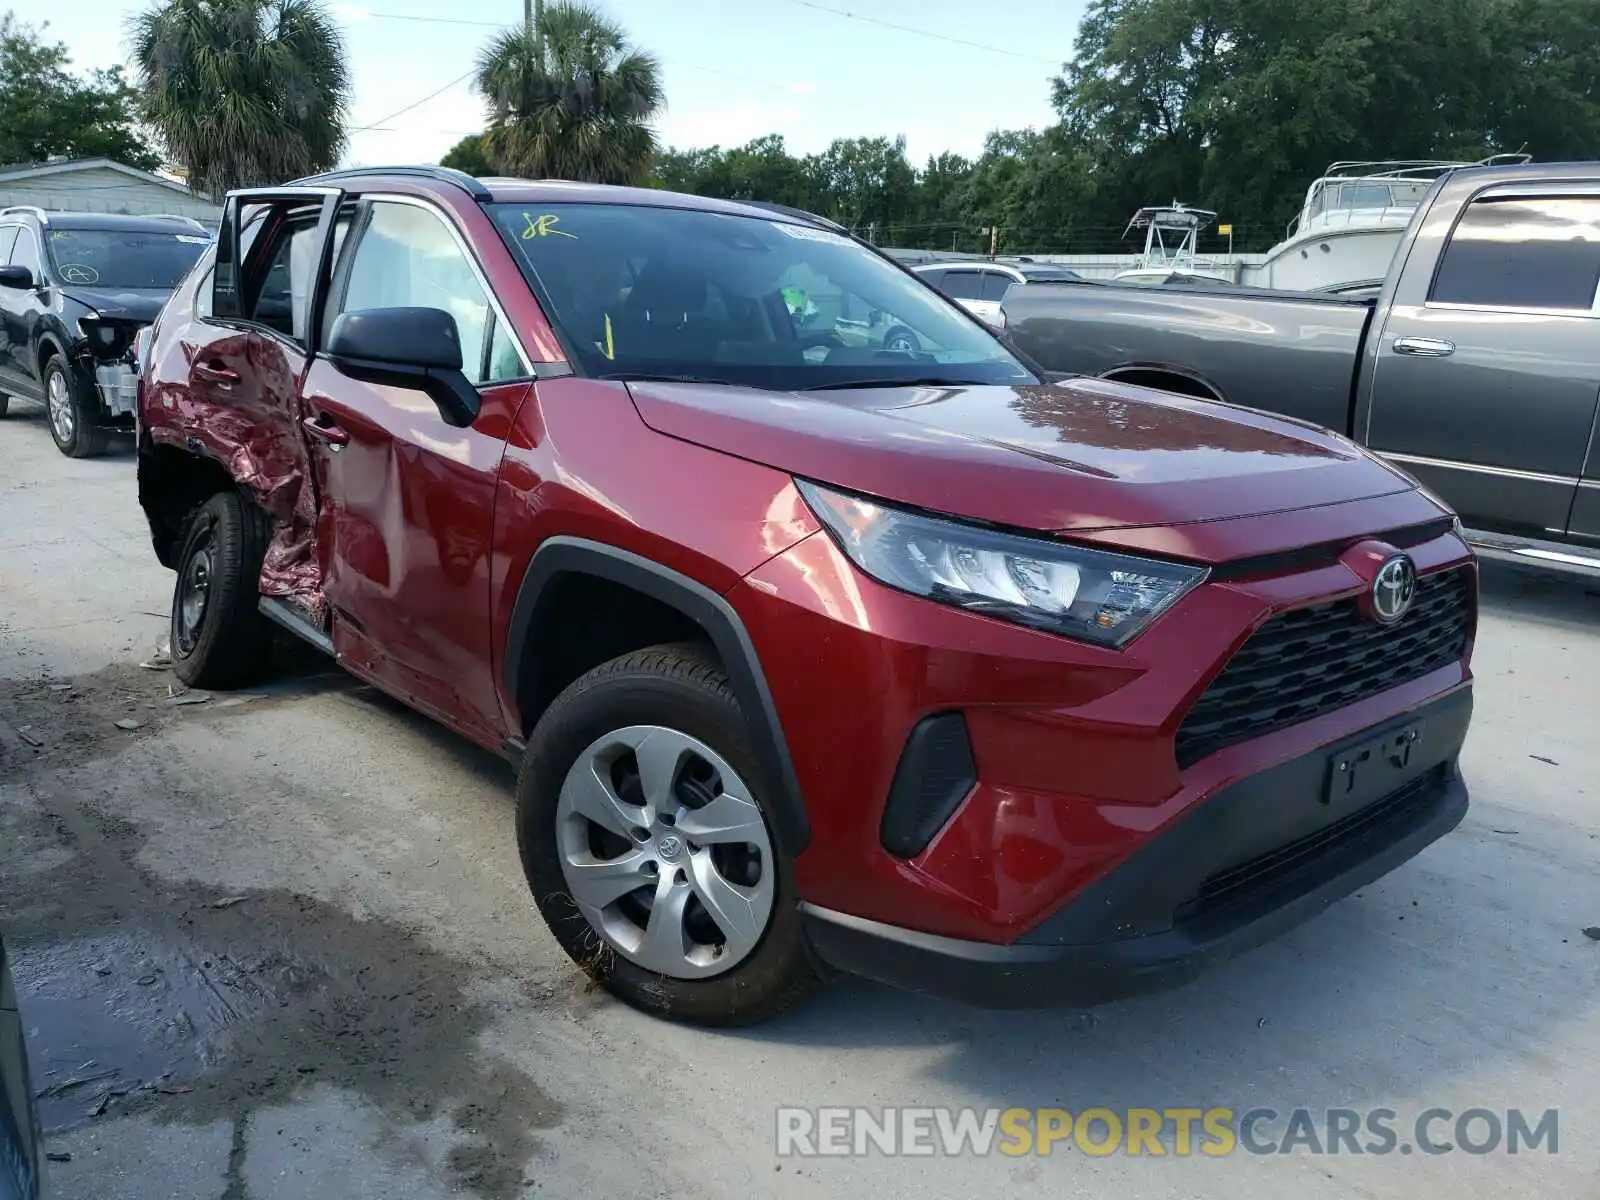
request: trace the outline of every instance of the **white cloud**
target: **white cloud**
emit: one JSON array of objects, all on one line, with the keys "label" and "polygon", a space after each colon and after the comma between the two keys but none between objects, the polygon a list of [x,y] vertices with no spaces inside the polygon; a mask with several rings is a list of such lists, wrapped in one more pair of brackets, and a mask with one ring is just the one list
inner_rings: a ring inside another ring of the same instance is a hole
[{"label": "white cloud", "polygon": [[817,92],[817,85],[809,82],[798,82],[790,85],[790,91],[798,95],[808,95]]}]

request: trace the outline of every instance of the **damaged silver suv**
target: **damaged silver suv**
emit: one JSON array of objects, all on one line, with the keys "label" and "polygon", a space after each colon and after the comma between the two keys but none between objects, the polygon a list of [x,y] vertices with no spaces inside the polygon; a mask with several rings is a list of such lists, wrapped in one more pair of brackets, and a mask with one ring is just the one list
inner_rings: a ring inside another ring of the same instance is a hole
[{"label": "damaged silver suv", "polygon": [[56,446],[69,457],[87,457],[104,452],[115,433],[134,434],[136,392],[131,349],[138,330],[154,321],[174,289],[212,240],[212,234],[195,219],[175,216],[142,217],[52,212],[28,206],[0,209],[0,417],[6,414],[12,397],[43,403]]}]

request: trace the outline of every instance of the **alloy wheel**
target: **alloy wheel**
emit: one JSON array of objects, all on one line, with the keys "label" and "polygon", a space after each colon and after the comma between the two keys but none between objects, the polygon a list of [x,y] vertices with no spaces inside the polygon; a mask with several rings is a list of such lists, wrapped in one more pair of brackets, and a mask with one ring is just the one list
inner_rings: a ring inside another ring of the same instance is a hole
[{"label": "alloy wheel", "polygon": [[64,374],[59,370],[50,372],[47,384],[47,406],[49,419],[57,440],[64,445],[70,445],[74,437],[76,421],[68,382]]},{"label": "alloy wheel", "polygon": [[614,951],[645,970],[674,978],[701,979],[732,969],[758,946],[772,915],[775,891],[775,866],[768,829],[748,786],[718,754],[698,739],[664,726],[644,725],[618,729],[592,742],[567,772],[556,807],[557,846],[561,870],[572,899],[592,927]]}]

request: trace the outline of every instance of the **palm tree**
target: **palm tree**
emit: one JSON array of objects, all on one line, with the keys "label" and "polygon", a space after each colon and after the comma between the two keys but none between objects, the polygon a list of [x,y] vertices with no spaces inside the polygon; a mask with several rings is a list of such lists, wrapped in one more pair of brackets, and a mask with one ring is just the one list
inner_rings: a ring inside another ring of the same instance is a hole
[{"label": "palm tree", "polygon": [[608,183],[640,183],[646,176],[658,144],[647,122],[665,107],[659,64],[653,56],[630,46],[622,28],[582,0],[556,0],[523,27],[496,35],[480,54],[475,86],[487,103],[490,115],[483,148],[499,170],[531,178],[559,178]]},{"label": "palm tree", "polygon": [[345,116],[352,86],[344,45],[336,24],[318,0],[167,0],[133,18],[131,38],[144,118],[157,130],[194,190],[219,194],[231,188],[278,183],[331,168],[338,163],[346,142]]}]

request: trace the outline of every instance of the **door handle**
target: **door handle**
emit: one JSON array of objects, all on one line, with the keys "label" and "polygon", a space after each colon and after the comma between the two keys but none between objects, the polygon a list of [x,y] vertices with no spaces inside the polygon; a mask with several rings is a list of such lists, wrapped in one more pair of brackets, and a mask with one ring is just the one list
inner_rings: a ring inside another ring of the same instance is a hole
[{"label": "door handle", "polygon": [[238,373],[218,360],[196,362],[192,369],[192,374],[195,378],[224,386],[231,386],[241,381]]},{"label": "door handle", "polygon": [[350,439],[348,432],[341,427],[325,412],[314,417],[306,418],[302,421],[302,427],[310,437],[327,445],[331,452],[338,452],[346,446]]},{"label": "door handle", "polygon": [[1393,344],[1395,353],[1408,356],[1427,357],[1447,357],[1455,352],[1455,344],[1447,340],[1422,337],[1397,337]]}]

